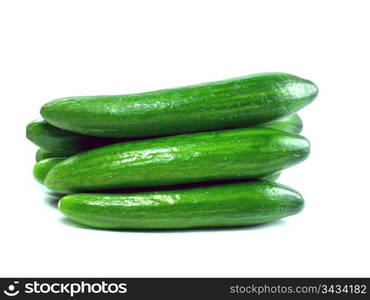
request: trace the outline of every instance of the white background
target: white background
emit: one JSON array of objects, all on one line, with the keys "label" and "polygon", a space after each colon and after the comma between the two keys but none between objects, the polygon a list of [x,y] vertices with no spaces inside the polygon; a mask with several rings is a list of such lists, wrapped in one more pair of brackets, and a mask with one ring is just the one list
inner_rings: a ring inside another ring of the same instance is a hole
[{"label": "white background", "polygon": [[[370,276],[369,249],[370,208],[369,177],[370,55],[369,38],[370,22],[368,1],[216,1],[66,1],[30,1],[4,0],[0,5],[1,53],[0,57],[1,125],[0,276],[314,276]],[[311,140],[312,153],[307,161],[285,172],[279,181],[300,191],[306,200],[306,208],[301,214],[270,224],[254,228],[171,232],[126,232],[93,230],[74,225],[63,217],[47,194],[31,177],[36,147],[25,139],[25,124],[38,117],[39,107],[51,99],[64,96],[131,93],[217,80],[265,71],[289,72],[312,80],[320,87],[319,98],[301,112],[305,127],[303,134]]]}]

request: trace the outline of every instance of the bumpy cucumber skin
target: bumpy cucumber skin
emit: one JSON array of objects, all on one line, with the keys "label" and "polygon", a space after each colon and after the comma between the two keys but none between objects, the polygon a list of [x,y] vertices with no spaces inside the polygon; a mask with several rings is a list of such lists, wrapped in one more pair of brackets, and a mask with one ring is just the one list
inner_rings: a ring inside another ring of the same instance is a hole
[{"label": "bumpy cucumber skin", "polygon": [[44,179],[45,181],[46,176],[51,169],[58,164],[64,160],[63,158],[49,158],[40,161],[36,164],[35,165],[33,169],[33,173],[34,177],[39,183],[44,184]]},{"label": "bumpy cucumber skin", "polygon": [[281,130],[286,132],[294,134],[298,134],[302,131],[303,127],[303,123],[301,119],[298,114],[293,114],[278,120],[273,121],[259,125],[259,126]]},{"label": "bumpy cucumber skin", "polygon": [[297,191],[282,185],[265,181],[254,181],[246,183],[240,183],[187,189],[149,192],[128,194],[112,194],[96,193],[74,194],[63,197],[59,202],[59,209],[66,216],[75,222],[97,228],[118,229],[168,229],[239,226],[254,225],[272,221],[298,213],[303,209],[304,201],[302,197]]},{"label": "bumpy cucumber skin", "polygon": [[28,124],[26,130],[26,137],[32,142],[39,147],[52,152],[64,153],[68,156],[87,150],[114,143],[121,142],[122,140],[115,139],[94,137],[83,135],[61,129],[56,127],[41,119],[37,119]]},{"label": "bumpy cucumber skin", "polygon": [[52,158],[66,158],[70,156],[69,152],[67,151],[68,152],[59,151],[61,152],[54,151],[50,151],[43,149],[38,149],[35,156],[36,162],[38,162],[45,159]]},{"label": "bumpy cucumber skin", "polygon": [[304,137],[269,128],[261,128],[260,127],[228,130],[180,135],[116,144],[99,148],[81,153],[67,159],[51,170],[47,176],[45,183],[49,189],[62,193],[70,193],[84,191],[150,186],[161,186],[218,180],[252,178],[259,178],[292,166],[305,159],[309,153],[309,142]]},{"label": "bumpy cucumber skin", "polygon": [[41,110],[41,114],[45,120],[57,127],[79,133],[93,136],[130,138],[131,137],[150,137],[195,132],[245,127],[271,121],[293,113],[310,103],[318,95],[318,90],[315,84],[310,81],[286,73],[264,73],[221,81],[171,89],[155,91],[137,94],[102,96],[85,96],[56,99],[44,105]]}]

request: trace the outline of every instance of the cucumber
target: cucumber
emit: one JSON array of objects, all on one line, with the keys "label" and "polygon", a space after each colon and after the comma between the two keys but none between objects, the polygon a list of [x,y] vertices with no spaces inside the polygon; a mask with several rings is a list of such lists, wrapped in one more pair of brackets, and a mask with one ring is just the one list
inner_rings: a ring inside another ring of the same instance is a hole
[{"label": "cucumber", "polygon": [[261,179],[268,181],[275,181],[280,177],[281,173],[282,172],[275,172],[277,173],[273,173],[273,174],[262,177]]},{"label": "cucumber", "polygon": [[259,126],[276,129],[288,132],[294,134],[298,134],[302,131],[303,127],[303,123],[301,119],[298,114],[293,114],[278,120],[273,121],[259,125]]},{"label": "cucumber", "polygon": [[36,162],[49,158],[66,158],[70,156],[69,152],[57,151],[50,151],[43,149],[38,149],[35,156]]},{"label": "cucumber", "polygon": [[39,161],[37,164],[36,163],[33,169],[33,174],[35,178],[39,183],[44,184],[45,177],[52,168],[64,160],[63,158],[50,158]]},{"label": "cucumber", "polygon": [[209,227],[244,226],[265,223],[298,213],[303,209],[304,201],[301,195],[296,191],[288,187],[275,183],[264,181],[252,181],[252,182],[210,186],[196,188],[125,194],[85,193],[68,195],[61,198],[58,205],[61,212],[75,222],[97,228],[118,229],[171,229]]},{"label": "cucumber", "polygon": [[294,113],[311,102],[318,95],[318,90],[315,84],[310,81],[286,73],[264,73],[215,82],[137,94],[102,96],[88,96],[72,97],[57,99],[46,104],[41,109],[41,115],[46,121],[55,126],[63,129],[91,136],[128,138],[135,137],[148,137],[224,129],[237,128],[264,123]]},{"label": "cucumber", "polygon": [[121,140],[106,138],[99,138],[78,134],[55,127],[44,120],[40,119],[37,119],[28,124],[26,131],[26,137],[32,142],[39,147],[52,152],[64,153],[68,156],[90,149],[122,141]]},{"label": "cucumber", "polygon": [[[66,156],[61,156],[61,154],[56,152],[51,152],[41,149],[39,149],[36,154],[36,161],[37,163],[43,160],[45,160],[49,158],[53,158],[57,159],[61,161],[65,160],[68,157]],[[262,179],[271,181],[275,181],[276,180],[280,177],[281,173],[282,172],[276,172],[262,177]],[[41,180],[44,181],[45,177]]]},{"label": "cucumber", "polygon": [[[77,134],[75,133],[57,128],[43,120],[36,120],[27,125],[27,137],[35,144],[44,149],[37,150],[36,159],[37,162],[43,159],[55,157],[68,157],[83,151],[84,150],[96,148],[105,145],[126,141],[130,141],[130,139],[119,139],[95,137]],[[281,119],[258,125],[259,126],[278,129],[291,133],[297,134],[301,132],[303,125],[301,119],[297,114],[293,114]],[[58,148],[61,150],[49,150],[52,149],[56,149]]]},{"label": "cucumber", "polygon": [[292,166],[305,159],[309,153],[309,142],[304,137],[269,128],[247,128],[180,135],[122,143],[102,147],[78,154],[67,159],[51,170],[44,181],[49,189],[62,193],[70,193],[84,191],[151,186],[162,186],[196,182],[230,179],[259,178]]}]

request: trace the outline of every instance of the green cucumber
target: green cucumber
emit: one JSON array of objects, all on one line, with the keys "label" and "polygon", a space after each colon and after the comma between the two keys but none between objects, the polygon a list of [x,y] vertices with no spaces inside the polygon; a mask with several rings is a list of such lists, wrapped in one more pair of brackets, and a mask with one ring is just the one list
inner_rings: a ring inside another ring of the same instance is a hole
[{"label": "green cucumber", "polygon": [[[84,150],[96,148],[101,146],[125,141],[129,141],[129,139],[120,139],[104,138],[81,135],[68,131],[57,128],[43,120],[37,120],[30,123],[27,127],[27,137],[34,143],[42,148],[37,151],[36,158],[37,162],[43,159],[55,157],[68,157],[83,151]],[[259,125],[257,126],[279,129],[290,133],[297,134],[301,132],[303,125],[301,119],[297,114],[293,114],[278,120],[273,121]],[[49,150],[52,149],[56,149],[58,148],[61,150]]]},{"label": "green cucumber", "polygon": [[64,196],[59,202],[59,209],[66,216],[75,222],[97,228],[118,229],[167,229],[238,226],[254,225],[272,221],[298,213],[303,209],[304,201],[301,195],[296,191],[288,187],[275,183],[264,181],[252,181],[252,182],[210,186],[194,188],[126,194],[87,193]]},{"label": "green cucumber", "polygon": [[262,177],[261,179],[269,181],[275,181],[280,177],[281,173],[282,172],[275,172],[277,173],[273,173],[273,174]]},{"label": "green cucumber", "polygon": [[69,152],[57,151],[50,151],[43,149],[38,149],[35,156],[36,162],[49,158],[66,158],[70,156]]},{"label": "green cucumber", "polygon": [[259,126],[276,129],[288,132],[294,134],[298,134],[302,131],[303,127],[303,123],[301,119],[298,114],[293,114],[278,120],[273,121],[259,125]]},{"label": "green cucumber", "polygon": [[58,164],[64,160],[63,158],[49,158],[40,161],[36,164],[35,165],[33,169],[33,174],[35,178],[39,183],[44,184],[44,179],[45,181],[46,176],[51,169]]},{"label": "green cucumber", "polygon": [[245,127],[267,122],[294,113],[308,104],[317,96],[318,90],[315,84],[310,81],[286,73],[264,73],[215,82],[136,94],[101,96],[88,96],[72,97],[57,99],[44,105],[41,110],[41,114],[46,121],[57,127],[74,132],[92,136],[129,138],[134,137],[149,137],[194,132]]},{"label": "green cucumber", "polygon": [[39,147],[52,152],[64,153],[68,156],[90,149],[122,141],[121,140],[106,138],[100,138],[83,135],[64,130],[56,127],[41,119],[37,119],[28,124],[26,131],[26,137],[32,142]]},{"label": "green cucumber", "polygon": [[[64,156],[59,153],[55,152],[50,152],[43,149],[39,149],[36,154],[36,161],[37,163],[44,160],[51,158],[58,159],[59,163],[67,158],[67,156]],[[282,172],[277,172],[269,175],[264,176],[262,179],[271,181],[275,181],[276,180],[280,177],[281,173]],[[43,178],[42,181],[43,182],[45,178]]]},{"label": "green cucumber", "polygon": [[309,142],[304,137],[269,128],[253,127],[248,128],[170,136],[116,144],[98,148],[75,155],[65,160],[50,171],[45,180],[45,184],[50,189],[62,193],[121,188],[174,185],[186,183],[233,179],[256,178],[262,177],[294,165],[305,159],[309,153]]}]

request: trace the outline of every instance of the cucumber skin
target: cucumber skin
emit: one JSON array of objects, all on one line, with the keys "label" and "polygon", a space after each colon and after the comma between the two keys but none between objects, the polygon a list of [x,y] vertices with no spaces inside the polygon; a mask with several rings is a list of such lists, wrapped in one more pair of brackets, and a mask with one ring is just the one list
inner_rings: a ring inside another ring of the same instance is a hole
[{"label": "cucumber skin", "polygon": [[44,184],[44,179],[45,181],[46,176],[51,169],[58,164],[64,160],[63,158],[49,158],[40,161],[36,164],[35,165],[33,169],[33,173],[34,177],[40,184]]},{"label": "cucumber skin", "polygon": [[37,119],[28,124],[26,128],[26,137],[36,145],[43,149],[54,152],[63,153],[68,156],[87,150],[114,143],[121,142],[122,140],[94,137],[83,135],[61,129],[56,127],[41,119]]},{"label": "cucumber skin", "polygon": [[[60,154],[51,152],[41,149],[40,148],[37,152],[36,157],[36,162],[38,163],[44,160],[51,159],[57,159],[59,162],[64,161],[67,157],[60,156]],[[280,177],[281,173],[282,172],[278,172],[267,175],[261,178],[262,179],[270,181],[274,181],[276,180]],[[40,182],[38,179],[37,181],[39,182],[43,184],[46,176],[47,175],[45,173],[45,177],[42,178],[42,182]]]},{"label": "cucumber skin", "polygon": [[[57,128],[43,120],[36,120],[27,125],[27,138],[35,144],[44,149],[38,149],[36,156],[36,162],[47,158],[60,157],[67,157],[82,152],[82,149],[87,150],[110,144],[126,141],[130,141],[130,139],[118,139],[94,137],[77,134],[75,133]],[[262,124],[256,126],[272,128],[288,132],[289,133],[296,134],[300,133],[303,127],[302,121],[297,114],[293,114],[281,119]],[[49,150],[52,149],[56,149],[58,148],[61,150]]]},{"label": "cucumber skin", "polygon": [[302,197],[297,191],[282,185],[265,181],[253,181],[246,183],[241,183],[186,189],[126,194],[87,193],[67,195],[60,199],[58,206],[61,212],[75,222],[97,228],[116,229],[172,229],[210,227],[244,226],[265,223],[298,213],[303,209],[304,201]]},{"label": "cucumber skin", "polygon": [[301,119],[298,114],[293,114],[278,120],[273,121],[259,125],[260,126],[268,128],[271,128],[284,131],[290,133],[294,134],[298,134],[302,131],[303,127],[303,123]]},{"label": "cucumber skin", "polygon": [[38,162],[45,159],[52,158],[66,158],[70,156],[69,152],[62,152],[64,151],[58,152],[54,151],[50,151],[43,149],[38,149],[35,156],[36,162]]},{"label": "cucumber skin", "polygon": [[304,160],[309,155],[309,142],[304,137],[269,128],[261,128],[260,127],[239,129],[181,135],[116,144],[99,148],[78,154],[67,159],[51,170],[44,182],[49,189],[62,193],[137,187],[162,186],[199,182],[233,179],[259,178],[281,170]]},{"label": "cucumber skin", "polygon": [[294,113],[314,100],[318,93],[316,85],[310,81],[286,73],[264,73],[221,81],[171,89],[155,91],[137,94],[102,96],[86,96],[62,98],[51,101],[43,106],[40,113],[45,120],[57,127],[79,133],[93,136],[129,138],[134,137],[148,137],[243,127],[264,123]]},{"label": "cucumber skin", "polygon": [[282,172],[275,172],[277,173],[273,173],[273,174],[262,177],[261,179],[268,181],[275,181],[280,177],[281,173]]}]

